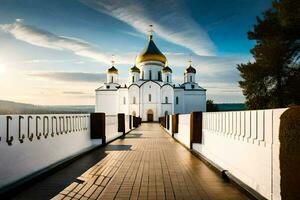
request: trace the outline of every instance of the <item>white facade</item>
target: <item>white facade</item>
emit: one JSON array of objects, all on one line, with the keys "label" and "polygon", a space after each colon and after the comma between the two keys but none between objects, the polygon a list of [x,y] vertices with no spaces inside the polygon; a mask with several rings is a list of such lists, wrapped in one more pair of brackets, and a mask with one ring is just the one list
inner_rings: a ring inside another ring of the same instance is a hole
[{"label": "white facade", "polygon": [[118,77],[118,70],[113,66],[107,71],[107,81],[104,85],[96,90],[96,112],[104,112],[108,115],[115,115],[118,113],[124,113],[127,115],[132,115],[141,117],[143,121],[158,121],[158,117],[168,114],[176,114],[189,113],[195,111],[206,111],[206,90],[199,86],[195,81],[196,70],[191,66],[189,66],[184,74],[185,78],[184,84],[174,84],[172,81],[172,70],[167,66],[165,66],[166,60],[165,56],[159,51],[153,41],[152,36],[150,36],[148,45],[137,59],[135,66],[130,69],[128,83],[123,86],[117,83]]}]

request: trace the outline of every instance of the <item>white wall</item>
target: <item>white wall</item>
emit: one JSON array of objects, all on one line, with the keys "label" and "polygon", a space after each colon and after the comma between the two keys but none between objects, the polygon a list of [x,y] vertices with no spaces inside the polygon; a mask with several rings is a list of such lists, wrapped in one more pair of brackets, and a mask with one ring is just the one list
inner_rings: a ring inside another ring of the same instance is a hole
[{"label": "white wall", "polygon": [[185,90],[184,93],[184,113],[189,113],[197,111],[206,111],[206,98],[205,91],[201,91]]},{"label": "white wall", "polygon": [[[1,154],[0,159],[0,187],[10,184],[26,176],[43,169],[50,165],[77,154],[94,146],[100,145],[103,142],[100,140],[90,140],[90,120],[89,115],[83,114],[72,114],[64,115],[56,114],[54,115],[10,115],[8,138],[7,135],[7,116],[3,115],[0,115],[0,135],[1,139],[0,144],[0,150]],[[24,136],[23,144],[19,141],[19,116],[23,117],[21,121],[20,131],[21,135],[21,140]],[[10,145],[5,141],[10,138],[14,137]],[[28,133],[28,128],[29,130],[29,136],[33,135],[32,141],[29,140]],[[43,126],[43,120],[45,120],[45,126]],[[48,131],[47,123],[50,127]],[[41,139],[36,139],[38,135]],[[49,124],[47,121],[47,116],[49,120]],[[58,123],[53,117],[56,117]],[[28,118],[29,120],[29,128],[28,126]],[[53,127],[52,124],[52,117],[53,119]]]},{"label": "white wall", "polygon": [[95,112],[103,112],[107,114],[108,115],[116,115],[118,112],[118,97],[117,90],[113,90],[109,91],[110,90],[106,90],[102,91],[96,91],[96,105]]},{"label": "white wall", "polygon": [[175,138],[187,147],[189,148],[190,146],[190,114],[181,114],[183,115],[179,115],[178,118],[179,122],[178,123],[178,133],[176,133],[174,134],[174,138]]},{"label": "white wall", "polygon": [[118,119],[117,115],[106,115],[105,118],[105,128],[106,142],[109,142],[119,137],[123,134],[122,132],[118,132]]},{"label": "white wall", "polygon": [[273,110],[259,110],[247,111],[223,112],[203,113],[203,127],[202,144],[193,144],[193,149],[221,167],[226,170],[266,198],[275,200],[280,199],[280,180],[279,157],[279,134],[280,116],[287,109],[275,109]]}]

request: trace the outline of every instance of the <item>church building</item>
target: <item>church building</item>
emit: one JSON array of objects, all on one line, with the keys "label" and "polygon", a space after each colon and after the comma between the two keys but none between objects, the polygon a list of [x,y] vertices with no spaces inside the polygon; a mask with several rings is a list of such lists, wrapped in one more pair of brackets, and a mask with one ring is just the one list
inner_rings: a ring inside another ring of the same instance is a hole
[{"label": "church building", "polygon": [[142,118],[142,121],[158,121],[158,118],[167,114],[180,114],[189,113],[195,111],[206,111],[206,90],[199,86],[196,82],[196,69],[192,67],[191,63],[184,69],[184,82],[181,84],[175,84],[172,80],[172,70],[167,64],[167,58],[158,48],[154,42],[152,33],[151,32],[147,45],[141,53],[137,57],[134,66],[129,69],[129,79],[127,84],[122,85],[118,83],[118,71],[113,60],[112,65],[107,71],[107,80],[105,84],[96,90],[96,112],[103,112],[107,115],[115,115],[119,113],[124,113],[128,115],[138,116]]}]

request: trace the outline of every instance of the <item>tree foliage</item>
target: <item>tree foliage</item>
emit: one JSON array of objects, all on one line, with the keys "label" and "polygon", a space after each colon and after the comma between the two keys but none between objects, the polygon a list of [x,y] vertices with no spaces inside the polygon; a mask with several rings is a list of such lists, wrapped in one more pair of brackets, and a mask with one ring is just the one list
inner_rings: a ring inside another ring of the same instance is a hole
[{"label": "tree foliage", "polygon": [[213,100],[208,99],[206,102],[206,110],[209,112],[218,111],[217,105],[215,104],[214,104]]},{"label": "tree foliage", "polygon": [[278,1],[274,1],[271,8],[265,12],[263,14],[262,18],[257,17],[257,21],[252,31],[248,32],[248,39],[256,41],[256,45],[251,49],[251,53],[255,61],[244,64],[239,64],[238,67],[242,79],[239,83],[246,98],[246,104],[249,109],[274,108],[287,106],[291,104],[300,104],[300,64],[299,60],[300,56],[300,7],[299,0],[280,0]]}]

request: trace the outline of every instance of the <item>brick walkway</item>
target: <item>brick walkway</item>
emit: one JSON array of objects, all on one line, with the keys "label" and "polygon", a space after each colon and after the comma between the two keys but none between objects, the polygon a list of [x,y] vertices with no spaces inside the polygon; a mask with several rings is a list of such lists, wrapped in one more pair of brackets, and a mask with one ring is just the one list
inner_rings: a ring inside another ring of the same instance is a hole
[{"label": "brick walkway", "polygon": [[125,139],[119,139],[110,144],[105,150],[111,152],[103,159],[84,173],[75,181],[52,199],[150,199],[204,199],[219,200],[217,199],[231,200],[248,199],[242,193],[233,186],[226,182],[202,162],[174,140],[161,129],[158,124],[142,124],[142,126],[128,134]]}]

